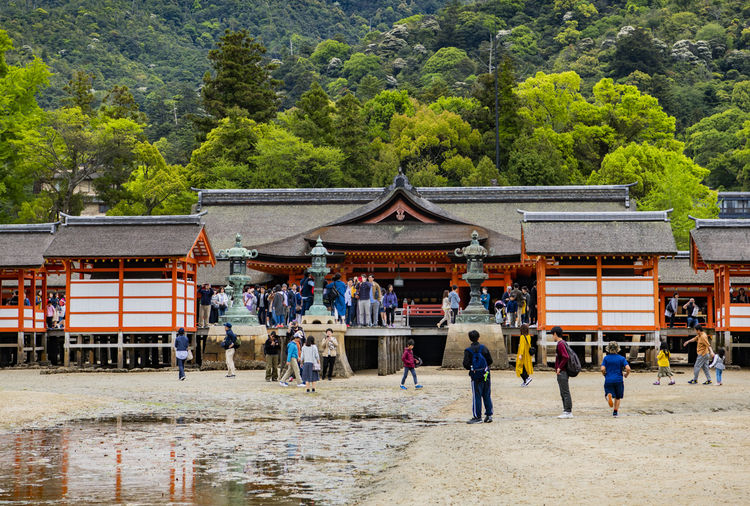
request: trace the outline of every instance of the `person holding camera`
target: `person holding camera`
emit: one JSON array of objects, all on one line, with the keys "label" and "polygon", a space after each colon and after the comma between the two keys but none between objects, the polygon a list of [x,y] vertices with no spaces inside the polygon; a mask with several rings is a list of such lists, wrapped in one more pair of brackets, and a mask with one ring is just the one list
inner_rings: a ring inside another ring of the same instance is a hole
[{"label": "person holding camera", "polygon": [[268,382],[278,380],[278,374],[280,354],[281,344],[275,331],[272,331],[264,344],[263,350],[265,358],[266,364],[265,380]]}]

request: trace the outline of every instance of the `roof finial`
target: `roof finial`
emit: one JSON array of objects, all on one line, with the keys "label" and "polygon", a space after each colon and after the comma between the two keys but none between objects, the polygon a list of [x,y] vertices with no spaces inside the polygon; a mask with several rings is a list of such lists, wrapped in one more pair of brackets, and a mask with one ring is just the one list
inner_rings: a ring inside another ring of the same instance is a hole
[{"label": "roof finial", "polygon": [[401,166],[398,167],[398,172],[394,178],[393,182],[390,187],[387,188],[388,191],[398,188],[402,188],[411,191],[415,191],[413,187],[410,183]]}]

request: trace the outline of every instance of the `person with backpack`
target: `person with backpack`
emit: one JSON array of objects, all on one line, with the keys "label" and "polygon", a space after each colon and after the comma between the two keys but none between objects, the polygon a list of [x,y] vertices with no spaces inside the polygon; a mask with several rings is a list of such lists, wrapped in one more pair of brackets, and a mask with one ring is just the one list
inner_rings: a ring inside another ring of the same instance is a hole
[{"label": "person with backpack", "polygon": [[[562,419],[573,418],[572,411],[572,400],[569,388],[569,374],[568,365],[571,359],[574,354],[567,344],[563,339],[563,331],[561,327],[555,326],[550,330],[556,343],[556,356],[555,367],[558,385],[563,405],[563,413],[557,417]],[[580,371],[580,361],[577,369]],[[575,360],[578,360],[577,355]]]},{"label": "person with backpack", "polygon": [[346,315],[346,300],[345,293],[347,289],[347,285],[341,280],[341,273],[337,273],[333,276],[333,280],[325,286],[325,292],[330,302],[332,313],[339,323],[344,323],[344,319]]},{"label": "person with backpack", "polygon": [[522,379],[521,387],[526,387],[531,383],[533,374],[532,353],[531,337],[529,334],[529,325],[525,323],[521,325],[520,332],[518,352],[516,363],[516,375]]},{"label": "person with backpack", "polygon": [[617,417],[621,401],[624,396],[624,380],[630,373],[631,369],[628,362],[623,356],[619,355],[620,348],[617,342],[612,341],[607,344],[607,354],[604,358],[601,365],[601,371],[605,378],[604,386],[605,396],[610,407],[613,407],[613,417]]},{"label": "person with backpack", "polygon": [[482,403],[484,403],[485,416],[484,423],[491,423],[493,414],[493,406],[491,398],[491,388],[490,367],[494,361],[487,347],[479,343],[480,334],[475,329],[467,333],[471,344],[464,352],[463,367],[469,371],[473,395],[472,418],[466,422],[470,424],[482,423]]}]

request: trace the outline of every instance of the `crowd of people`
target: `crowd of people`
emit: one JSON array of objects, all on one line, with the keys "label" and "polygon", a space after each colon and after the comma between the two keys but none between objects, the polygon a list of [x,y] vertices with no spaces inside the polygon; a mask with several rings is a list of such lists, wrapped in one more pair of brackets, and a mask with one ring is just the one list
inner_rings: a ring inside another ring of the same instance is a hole
[{"label": "crowd of people", "polygon": [[[322,301],[336,321],[350,326],[369,327],[396,327],[395,315],[400,300],[392,284],[380,285],[373,274],[356,275],[344,282],[341,275],[336,272],[324,286]],[[283,283],[268,287],[264,285],[247,286],[240,299],[249,312],[256,314],[260,323],[270,328],[282,328],[294,321],[299,322],[312,305],[314,298],[314,280],[307,271],[298,283]],[[536,283],[530,289],[516,283],[508,286],[499,298],[493,303],[487,288],[483,287],[480,301],[491,314],[494,310],[496,323],[519,328],[523,324],[534,326],[537,320],[537,304]],[[198,315],[198,327],[203,328],[213,325],[220,325],[220,319],[232,304],[223,287],[212,287],[207,283],[198,289],[199,306]],[[453,285],[443,292],[442,302],[443,318],[438,322],[437,327],[454,323],[461,309],[461,299],[458,286]]]},{"label": "crowd of people", "polygon": [[[66,311],[66,300],[64,292],[58,292],[50,291],[47,295],[46,302],[45,302],[42,291],[38,290],[35,297],[34,306],[40,310],[44,311],[46,327],[50,330],[57,329],[63,329]],[[24,292],[20,296],[18,290],[14,290],[9,298],[3,302],[5,306],[18,306],[20,297],[23,296],[23,306],[31,306],[32,304],[29,298],[28,293]]]},{"label": "crowd of people", "polygon": [[[376,281],[374,276],[365,274],[353,277],[346,282],[342,281],[342,274],[336,273],[324,287],[322,299],[324,304],[339,323],[344,323],[348,326],[383,327],[395,327],[395,311],[400,301],[391,283],[384,287]],[[277,284],[271,288],[261,285],[253,285],[245,287],[245,292],[239,296],[234,297],[235,303],[242,303],[249,312],[257,315],[260,324],[272,328],[281,328],[300,321],[313,304],[314,296],[314,280],[307,271],[299,283]],[[212,287],[207,283],[198,288],[198,328],[205,328],[211,325],[220,325],[220,319],[232,304],[223,287]]]}]

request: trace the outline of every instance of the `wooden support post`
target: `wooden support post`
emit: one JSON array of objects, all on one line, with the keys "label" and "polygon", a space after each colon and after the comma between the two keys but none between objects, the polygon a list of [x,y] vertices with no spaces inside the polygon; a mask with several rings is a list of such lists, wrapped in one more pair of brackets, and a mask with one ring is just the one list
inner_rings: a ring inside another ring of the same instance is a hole
[{"label": "wooden support post", "polygon": [[48,354],[48,339],[47,334],[45,331],[41,336],[41,345],[42,349],[41,356],[41,361],[46,363],[49,359]]},{"label": "wooden support post", "polygon": [[378,338],[378,375],[383,376],[387,375],[387,344],[385,335]]},{"label": "wooden support post", "polygon": [[588,344],[584,348],[584,360],[590,363],[595,366],[593,359],[592,347],[588,343],[592,342],[592,334],[589,333],[585,335],[585,342]]},{"label": "wooden support post", "polygon": [[16,365],[19,365],[25,362],[25,353],[24,351],[25,335],[23,331],[18,331],[17,350]]},{"label": "wooden support post", "polygon": [[70,334],[66,331],[64,334],[64,342],[63,359],[63,363],[64,367],[69,367],[70,363]]},{"label": "wooden support post", "polygon": [[[629,354],[629,361],[633,361],[637,359],[639,352],[639,347],[637,346],[631,346]],[[641,334],[634,334],[632,338],[632,342],[635,343],[640,343],[641,341]]]},{"label": "wooden support post", "polygon": [[124,345],[123,336],[123,332],[120,330],[117,337],[117,368],[121,370],[124,366],[124,352],[123,343]]},{"label": "wooden support post", "polygon": [[660,343],[660,333],[658,330],[650,334],[653,345],[654,346],[646,348],[644,358],[646,365],[651,366],[655,365],[656,361],[655,359]]},{"label": "wooden support post", "polygon": [[723,331],[724,341],[724,346],[726,353],[725,360],[725,364],[731,364],[732,360],[732,339],[730,331]]},{"label": "wooden support post", "polygon": [[171,365],[172,367],[176,367],[177,363],[176,362],[176,354],[174,350],[174,345],[176,338],[176,333],[174,330],[170,335],[170,359]]},{"label": "wooden support post", "polygon": [[537,340],[537,354],[538,360],[537,367],[541,366],[546,368],[547,364],[547,333],[544,329],[538,333]]},{"label": "wooden support post", "polygon": [[597,331],[597,343],[596,347],[592,347],[592,363],[596,365],[601,363],[603,356],[603,331]]}]

